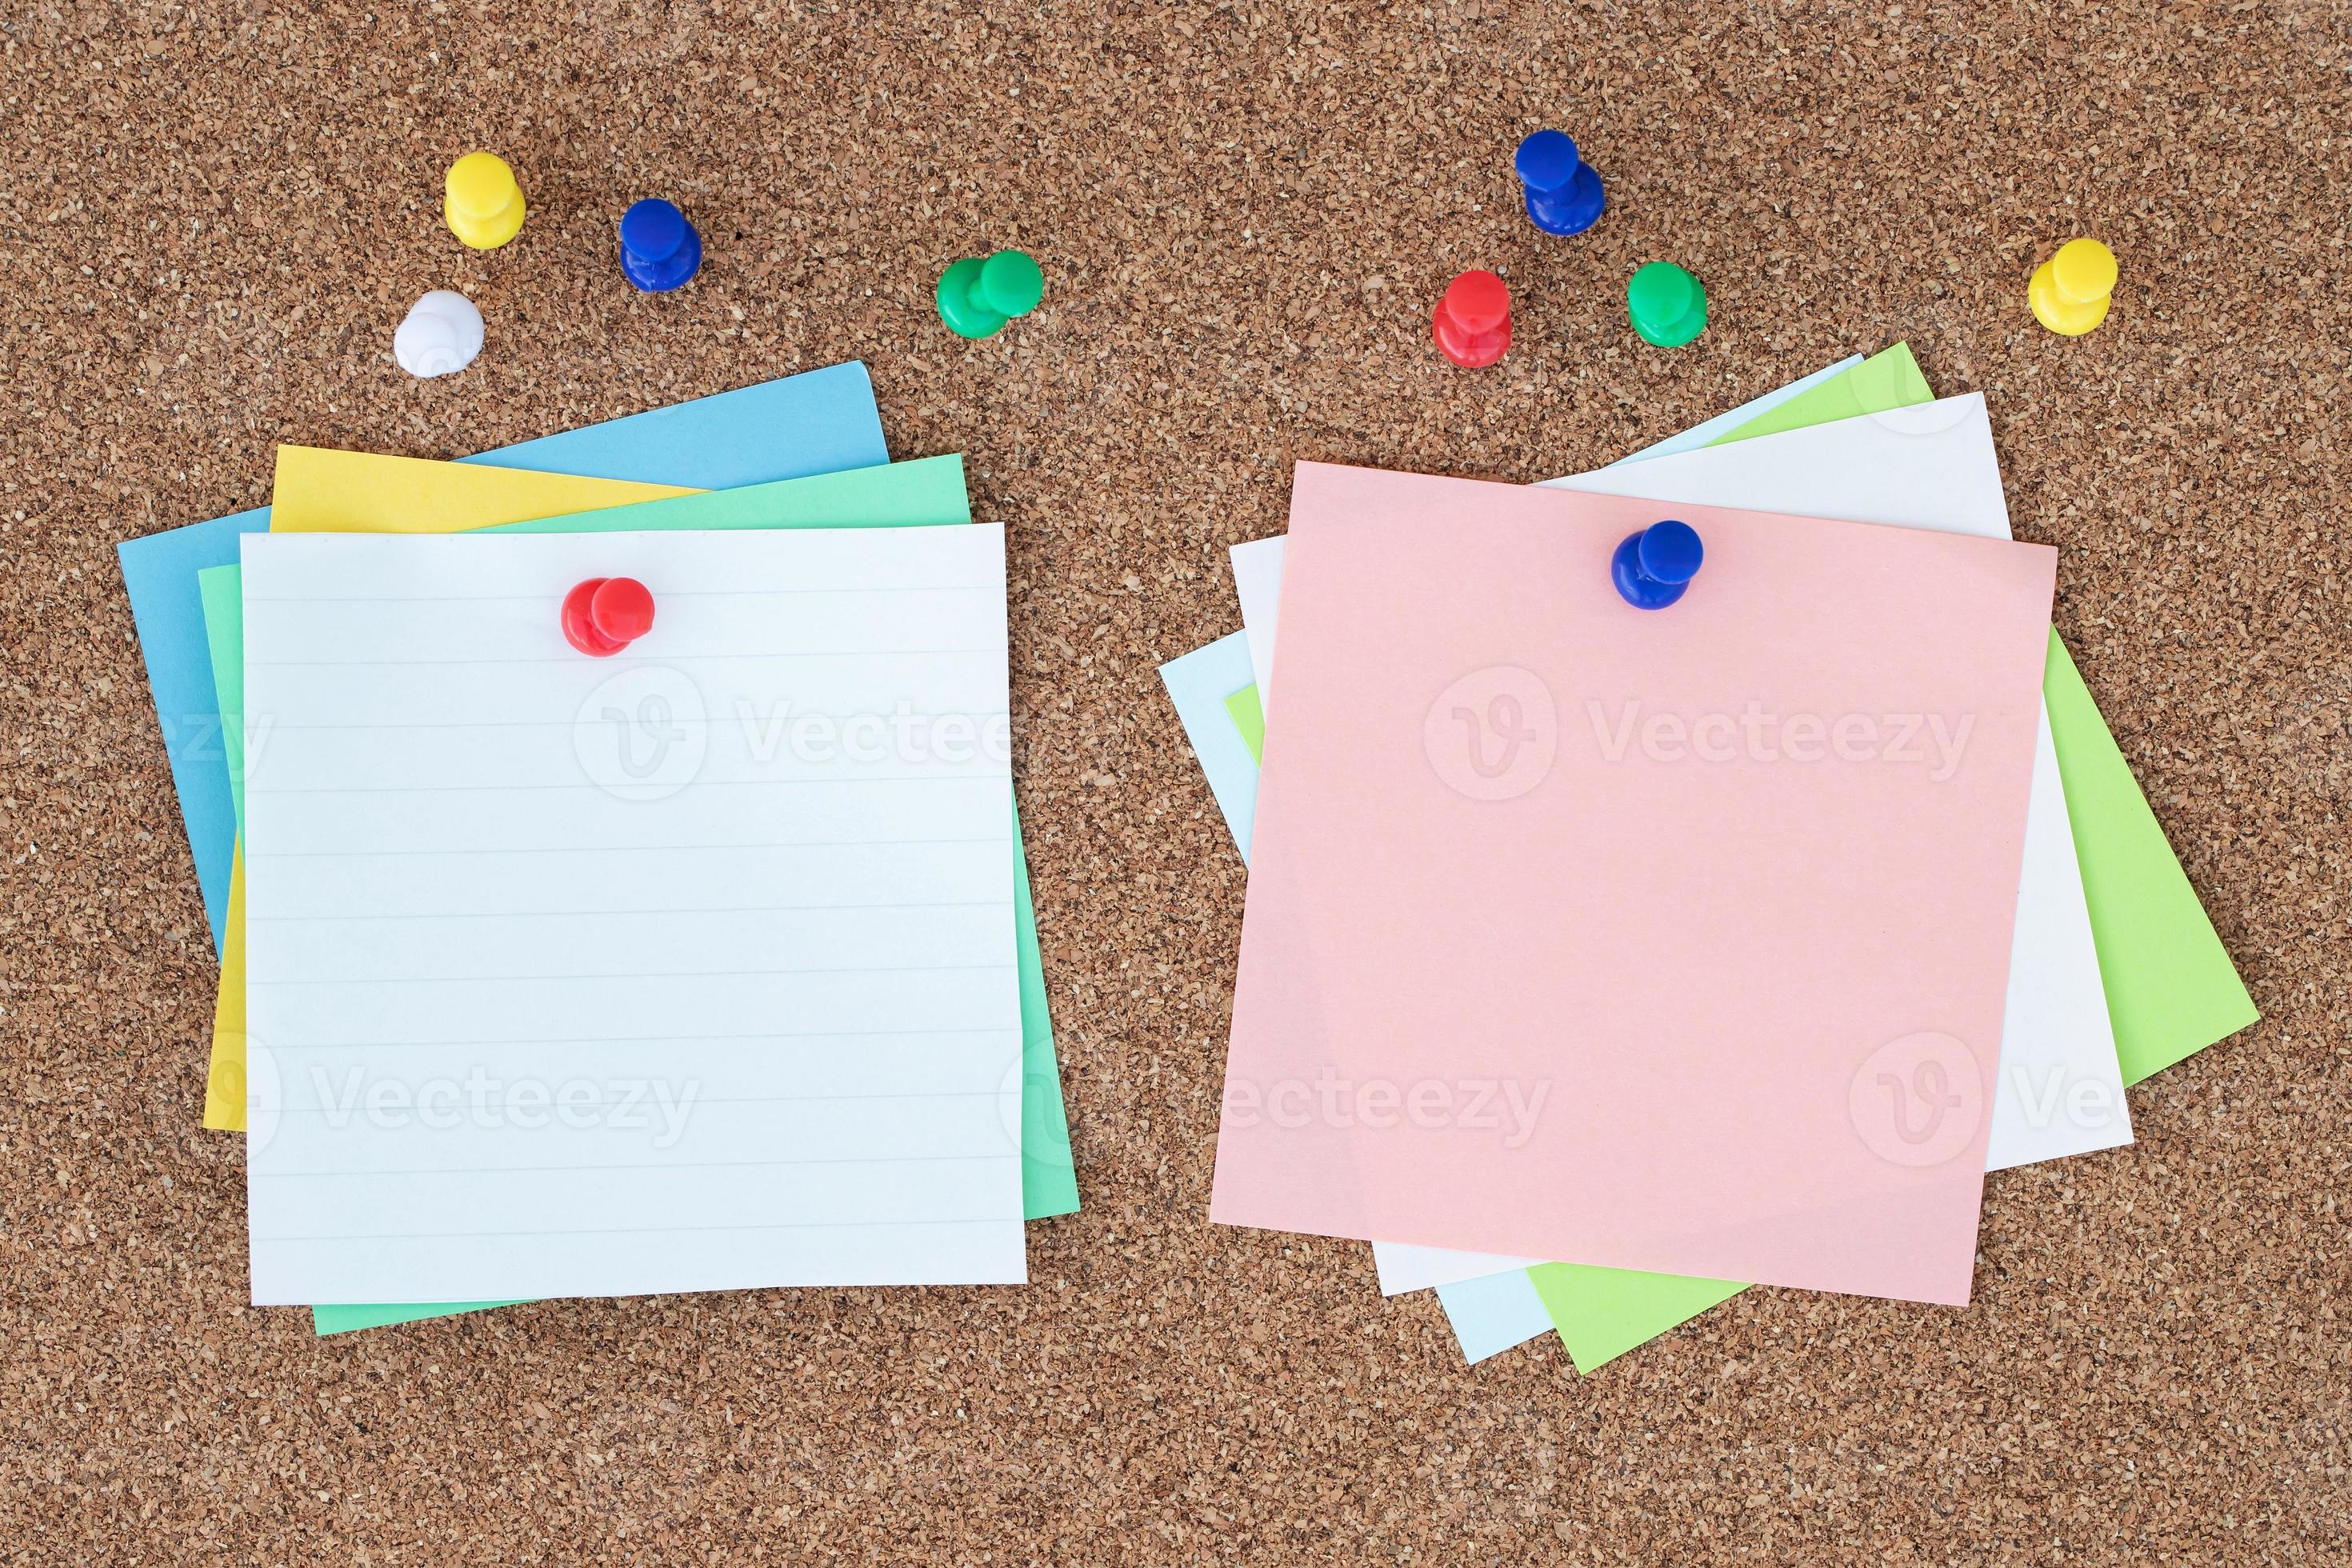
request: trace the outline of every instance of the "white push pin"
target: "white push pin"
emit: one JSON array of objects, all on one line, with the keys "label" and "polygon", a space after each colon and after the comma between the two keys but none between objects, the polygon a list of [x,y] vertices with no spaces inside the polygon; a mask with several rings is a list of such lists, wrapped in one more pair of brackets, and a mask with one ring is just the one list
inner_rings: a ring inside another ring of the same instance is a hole
[{"label": "white push pin", "polygon": [[477,356],[484,342],[484,323],[478,310],[459,293],[440,289],[423,295],[394,332],[394,353],[402,368],[415,377],[429,378],[463,371]]}]

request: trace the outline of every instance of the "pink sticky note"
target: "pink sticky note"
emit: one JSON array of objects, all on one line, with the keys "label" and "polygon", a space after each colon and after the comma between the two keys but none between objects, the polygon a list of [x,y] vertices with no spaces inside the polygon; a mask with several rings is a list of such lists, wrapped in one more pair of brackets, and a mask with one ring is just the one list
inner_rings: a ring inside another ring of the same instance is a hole
[{"label": "pink sticky note", "polygon": [[2055,552],[1997,540],[1698,507],[1675,510],[1704,537],[1706,564],[1680,605],[1644,613],[1616,595],[1608,565],[1619,541],[1662,517],[1655,502],[1305,463],[1297,472],[1283,599],[1283,721],[1267,731],[1211,1217],[1226,1223],[1948,1303],[1968,1300],[2035,742]]}]

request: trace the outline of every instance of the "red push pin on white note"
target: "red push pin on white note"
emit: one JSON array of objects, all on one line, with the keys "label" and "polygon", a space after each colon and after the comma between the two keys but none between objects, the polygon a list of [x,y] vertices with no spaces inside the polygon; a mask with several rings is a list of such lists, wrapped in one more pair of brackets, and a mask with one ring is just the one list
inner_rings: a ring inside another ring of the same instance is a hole
[{"label": "red push pin on white note", "polygon": [[656,610],[651,594],[641,583],[630,578],[592,578],[578,584],[563,598],[561,614],[562,629],[570,644],[583,653],[600,658],[614,656],[652,628]]}]

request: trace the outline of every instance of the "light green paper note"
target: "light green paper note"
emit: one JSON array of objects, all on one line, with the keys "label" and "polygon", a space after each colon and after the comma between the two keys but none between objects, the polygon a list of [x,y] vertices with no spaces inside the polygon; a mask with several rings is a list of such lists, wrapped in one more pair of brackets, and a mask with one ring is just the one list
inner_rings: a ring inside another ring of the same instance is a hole
[{"label": "light green paper note", "polygon": [[1579,1373],[1587,1373],[1674,1327],[1688,1321],[1745,1289],[1744,1284],[1696,1278],[1666,1276],[1565,1263],[1545,1263],[1528,1268],[1528,1276]]},{"label": "light green paper note", "polygon": [[2135,1084],[2257,1021],[2258,1011],[2071,658],[2053,629],[2045,670],[2044,691],[2124,1080]]},{"label": "light green paper note", "polygon": [[1934,396],[1906,342],[1896,344],[1742,424],[1707,445],[1717,446],[1930,402]]},{"label": "light green paper note", "polygon": [[1256,686],[1252,684],[1229,694],[1224,700],[1224,706],[1254,762],[1262,765],[1265,724],[1261,700]]},{"label": "light green paper note", "polygon": [[[779,527],[919,526],[971,521],[961,457],[949,456],[658,500],[520,523],[484,531],[543,532],[704,531]],[[1078,1211],[1079,1204],[1024,854],[1015,859],[1016,953],[1024,1036],[1024,1217],[1034,1220]],[[243,682],[240,568],[211,568],[198,574],[225,729],[234,714],[241,726]],[[313,1309],[315,1331],[322,1335],[514,1303],[320,1305]],[[244,803],[241,746],[231,753],[232,798],[240,826]],[[1013,843],[1022,844],[1016,804],[1013,813]]]}]

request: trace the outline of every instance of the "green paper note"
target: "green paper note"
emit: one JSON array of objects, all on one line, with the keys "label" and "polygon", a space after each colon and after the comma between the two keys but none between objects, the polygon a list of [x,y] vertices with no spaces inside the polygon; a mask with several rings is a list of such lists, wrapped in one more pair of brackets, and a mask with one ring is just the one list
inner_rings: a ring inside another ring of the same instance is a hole
[{"label": "green paper note", "polygon": [[728,489],[704,492],[501,525],[479,531],[530,534],[623,531],[715,531],[794,527],[887,527],[925,526],[971,521],[961,457],[951,454]]},{"label": "green paper note", "polygon": [[[947,456],[523,522],[483,531],[548,532],[704,531],[781,527],[921,526],[971,521],[961,457]],[[1024,856],[1015,853],[1016,951],[1023,1027],[1024,1217],[1033,1220],[1075,1212],[1080,1208],[1042,968],[1042,957]],[[230,752],[233,805],[241,828],[243,806],[242,720],[243,679],[240,567],[226,565],[198,574],[225,731],[236,723],[237,747]],[[314,1331],[329,1334],[517,1303],[500,1302],[314,1306]],[[1022,841],[1016,804],[1013,811],[1016,852]]]},{"label": "green paper note", "polygon": [[2053,629],[2045,670],[2044,691],[2124,1080],[2133,1085],[2257,1021],[2258,1012],[2069,654]]},{"label": "green paper note", "polygon": [[1040,944],[1016,805],[1013,818],[1016,958],[1023,1037],[1023,1190],[1025,1219],[1034,1220],[1079,1211],[1073,1154],[1054,1043]]},{"label": "green paper note", "polygon": [[1747,1289],[1740,1283],[1695,1278],[1665,1276],[1564,1263],[1546,1263],[1526,1270],[1577,1370],[1585,1374]]},{"label": "green paper note", "polygon": [[1707,444],[1715,446],[1818,426],[1847,418],[1932,402],[1934,397],[1907,343],[1898,343],[1776,406]]},{"label": "green paper note", "polygon": [[211,665],[218,697],[222,742],[230,784],[233,817],[241,836],[244,805],[244,762],[245,742],[242,710],[243,653],[240,573],[236,566],[203,569],[198,574],[199,595]]},{"label": "green paper note", "polygon": [[1255,685],[1252,684],[1229,694],[1224,700],[1225,709],[1251,755],[1253,762],[1262,765],[1265,723],[1260,696]]},{"label": "green paper note", "polygon": [[312,1308],[314,1334],[320,1337],[513,1305],[529,1304],[527,1299],[506,1300],[426,1304],[316,1305]]}]

